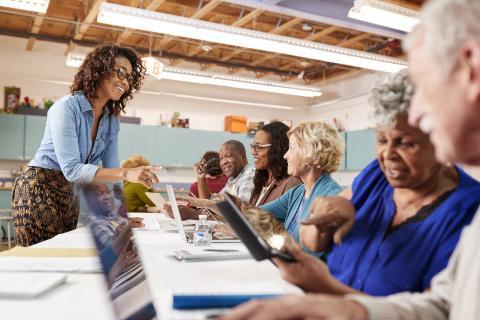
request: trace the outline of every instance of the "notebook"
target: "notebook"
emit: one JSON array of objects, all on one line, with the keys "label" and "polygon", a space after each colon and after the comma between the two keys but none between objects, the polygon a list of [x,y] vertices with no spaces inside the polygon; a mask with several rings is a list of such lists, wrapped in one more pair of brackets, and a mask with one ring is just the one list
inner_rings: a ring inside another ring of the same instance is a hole
[{"label": "notebook", "polygon": [[251,259],[252,257],[249,252],[232,249],[206,249],[202,250],[179,250],[175,251],[175,256],[177,260],[182,261],[192,262],[209,261],[234,260],[241,259]]},{"label": "notebook", "polygon": [[[193,230],[189,231],[185,231],[181,218],[178,206],[173,189],[173,185],[166,185],[167,193],[176,225],[178,231],[183,240],[188,243],[193,243]],[[213,234],[212,239],[212,243],[237,243],[241,241],[230,236],[222,234]]]},{"label": "notebook", "polygon": [[0,275],[0,298],[16,298],[35,298],[66,282],[67,277],[65,274],[47,273],[36,273],[2,272]]},{"label": "notebook", "polygon": [[[122,199],[114,199],[111,185],[102,183],[93,183],[80,186],[79,190],[85,200],[81,205],[81,210],[87,214],[87,225],[90,229],[100,260],[105,280],[107,285],[109,298],[118,319],[123,320],[131,319],[140,320],[156,319],[157,315],[144,270],[131,229],[126,222],[125,214],[126,210]],[[120,208],[114,203],[118,201],[122,202]]]}]

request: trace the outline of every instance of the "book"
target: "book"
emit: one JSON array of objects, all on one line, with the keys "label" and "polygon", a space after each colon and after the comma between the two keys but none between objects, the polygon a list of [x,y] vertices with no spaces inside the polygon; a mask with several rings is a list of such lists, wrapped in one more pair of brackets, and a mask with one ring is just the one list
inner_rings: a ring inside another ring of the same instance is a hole
[{"label": "book", "polygon": [[278,297],[276,294],[174,294],[173,299],[173,309],[199,309],[222,308],[231,308],[248,301],[255,299],[262,299]]},{"label": "book", "polygon": [[175,251],[175,256],[177,260],[182,261],[196,262],[203,261],[231,260],[242,259],[251,259],[252,257],[249,252],[232,249],[206,249],[202,250],[181,250]]},{"label": "book", "polygon": [[65,274],[43,273],[27,273],[23,272],[19,273],[9,272],[2,272],[0,275],[0,298],[35,298],[56,287],[66,282],[67,277]]}]

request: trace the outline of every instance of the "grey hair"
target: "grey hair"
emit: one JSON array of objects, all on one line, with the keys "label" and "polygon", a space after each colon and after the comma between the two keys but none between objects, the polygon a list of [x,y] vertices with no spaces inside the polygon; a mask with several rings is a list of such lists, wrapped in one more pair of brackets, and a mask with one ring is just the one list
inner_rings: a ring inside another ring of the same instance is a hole
[{"label": "grey hair", "polygon": [[421,23],[412,33],[407,36],[404,42],[404,47],[407,52],[416,44],[420,41],[419,37],[422,36],[422,40],[425,44],[432,57],[436,58],[436,63],[440,63],[444,66],[444,70],[448,73],[452,71],[457,60],[458,51],[465,42],[470,41],[480,41],[480,4],[480,0],[429,0],[419,15]]},{"label": "grey hair", "polygon": [[407,71],[403,69],[392,76],[377,83],[375,87],[371,90],[369,100],[374,109],[372,116],[373,120],[377,126],[387,126],[391,127],[395,125],[397,116],[400,115],[407,115],[409,110],[410,105],[414,90],[413,85],[408,78]]}]

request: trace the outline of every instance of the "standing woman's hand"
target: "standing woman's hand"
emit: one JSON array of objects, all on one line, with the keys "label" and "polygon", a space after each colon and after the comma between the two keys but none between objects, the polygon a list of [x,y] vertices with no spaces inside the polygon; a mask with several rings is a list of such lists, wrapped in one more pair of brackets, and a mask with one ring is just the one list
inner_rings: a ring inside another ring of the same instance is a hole
[{"label": "standing woman's hand", "polygon": [[154,183],[159,183],[158,176],[157,178],[156,172],[162,168],[161,166],[143,166],[135,168],[127,168],[124,173],[124,180],[131,182],[137,183],[141,183],[148,188],[151,188]]}]

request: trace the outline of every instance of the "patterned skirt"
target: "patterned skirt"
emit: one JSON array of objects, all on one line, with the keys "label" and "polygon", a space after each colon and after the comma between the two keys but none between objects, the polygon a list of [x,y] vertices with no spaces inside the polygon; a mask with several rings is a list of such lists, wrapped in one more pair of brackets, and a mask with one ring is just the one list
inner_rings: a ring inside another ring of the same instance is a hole
[{"label": "patterned skirt", "polygon": [[36,167],[29,167],[15,179],[12,197],[12,211],[15,223],[16,231],[17,243],[22,246],[29,246],[51,238],[59,234],[75,229],[77,223],[79,212],[78,200],[75,196],[73,183],[68,182],[61,172],[53,170]]}]

